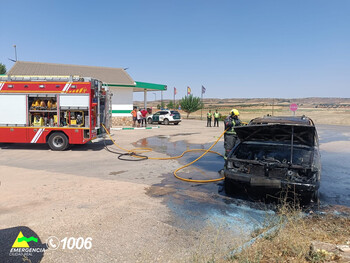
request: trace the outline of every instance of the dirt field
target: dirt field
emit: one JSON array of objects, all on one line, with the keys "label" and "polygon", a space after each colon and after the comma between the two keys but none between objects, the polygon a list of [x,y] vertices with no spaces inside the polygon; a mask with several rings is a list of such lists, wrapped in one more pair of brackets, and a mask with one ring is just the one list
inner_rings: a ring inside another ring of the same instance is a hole
[{"label": "dirt field", "polygon": [[[215,184],[204,186],[196,184],[192,185],[173,179],[171,173],[194,156],[187,157],[183,160],[129,162],[117,160],[116,156],[104,150],[101,143],[73,147],[66,152],[55,152],[48,150],[47,145],[0,144],[0,234],[0,243],[4,241],[3,232],[10,233],[7,238],[11,247],[21,227],[27,227],[39,237],[44,244],[51,235],[58,238],[73,237],[92,238],[92,249],[67,249],[47,250],[44,254],[42,262],[201,262],[211,260],[214,255],[223,255],[248,239],[249,231],[253,230],[252,222],[257,222],[271,212],[252,208],[251,202],[236,203],[218,192],[219,185]],[[151,156],[164,156],[171,151],[181,151],[193,146],[206,148],[222,133],[223,128],[205,128],[205,121],[191,120],[185,121],[177,126],[171,125],[152,130],[114,131],[113,136],[124,148],[131,148],[135,146],[157,146],[157,152],[150,153]],[[325,142],[326,150],[339,155],[328,155],[347,164],[348,151],[337,151],[336,140],[349,142],[349,138],[344,129],[340,132],[346,137]],[[216,172],[222,165],[220,158],[216,159],[208,159],[199,166],[185,172],[186,177],[191,172],[204,166],[210,172],[209,177],[218,176]],[[320,132],[322,136],[331,137],[333,133],[339,134],[335,125],[334,133]],[[332,191],[326,200],[337,201]],[[223,152],[222,143],[215,149]],[[0,259],[6,251],[0,249]],[[344,176],[342,169],[338,176]],[[333,186],[335,196],[337,187]],[[144,138],[159,138],[153,140]]]},{"label": "dirt field", "polygon": [[[283,99],[262,98],[250,99],[240,98],[242,99],[203,99],[204,105],[204,109],[190,114],[190,118],[200,119],[202,111],[202,117],[204,120],[209,109],[213,112],[217,109],[223,116],[227,116],[232,108],[238,109],[241,115],[243,121],[248,122],[254,118],[269,114],[276,116],[286,116],[294,114],[289,109],[289,105],[295,102],[298,106],[296,113],[297,116],[305,115],[313,119],[316,124],[345,125],[350,125],[350,98],[318,98]],[[154,111],[157,111],[156,107],[161,101],[157,101],[155,102],[150,102],[148,106],[152,106]],[[143,102],[137,102],[137,105],[143,107]],[[180,111],[184,118],[187,113]],[[164,104],[166,105],[170,102],[165,99]]]},{"label": "dirt field", "polygon": [[[338,109],[334,109],[318,108],[320,109],[300,107],[296,112],[297,116],[305,115],[311,118],[317,124],[343,125],[350,125],[350,108]],[[272,106],[262,107],[237,107],[240,113],[241,117],[243,121],[248,122],[252,119],[263,115],[272,114]],[[292,114],[288,107],[280,107],[276,106],[274,109],[274,116],[291,116]],[[228,107],[218,107],[218,111],[224,116],[227,116],[229,112],[232,108]],[[199,119],[201,115],[200,111],[191,114],[189,117]],[[202,112],[203,119],[205,119],[209,108],[205,108]],[[213,113],[216,107],[211,107]],[[182,116],[186,116],[184,112]]]}]

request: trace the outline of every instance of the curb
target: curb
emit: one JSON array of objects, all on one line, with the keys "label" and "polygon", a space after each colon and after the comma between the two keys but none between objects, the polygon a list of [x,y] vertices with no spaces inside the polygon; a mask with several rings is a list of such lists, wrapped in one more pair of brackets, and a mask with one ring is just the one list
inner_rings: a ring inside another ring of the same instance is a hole
[{"label": "curb", "polygon": [[117,128],[109,128],[112,130],[146,130],[160,128],[160,126],[153,126],[151,127],[138,127],[140,128],[135,127],[131,127]]}]

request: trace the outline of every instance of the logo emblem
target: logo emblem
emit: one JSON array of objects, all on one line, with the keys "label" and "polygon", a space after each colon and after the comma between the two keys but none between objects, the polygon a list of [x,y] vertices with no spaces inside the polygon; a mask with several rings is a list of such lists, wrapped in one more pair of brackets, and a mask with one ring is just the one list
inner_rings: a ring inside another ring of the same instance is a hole
[{"label": "logo emblem", "polygon": [[20,231],[13,245],[12,244],[12,248],[28,248],[30,247],[28,243],[32,241],[37,243],[38,241],[38,239],[32,236],[28,238],[24,236],[23,235],[21,231]]}]

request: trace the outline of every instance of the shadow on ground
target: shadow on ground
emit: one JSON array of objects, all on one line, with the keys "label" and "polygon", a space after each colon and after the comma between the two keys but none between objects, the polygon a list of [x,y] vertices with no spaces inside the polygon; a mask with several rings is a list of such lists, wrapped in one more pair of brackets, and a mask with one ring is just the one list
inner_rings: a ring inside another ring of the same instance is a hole
[{"label": "shadow on ground", "polygon": [[[36,150],[45,151],[50,150],[49,146],[46,144],[40,144],[20,143],[0,143],[0,149],[15,150]],[[83,151],[81,152],[90,151],[99,151],[103,150],[105,146],[103,142],[95,142],[97,143],[87,142],[89,143],[78,145],[73,145],[69,146],[68,151]],[[114,144],[110,141],[106,141],[107,145],[111,145]]]}]

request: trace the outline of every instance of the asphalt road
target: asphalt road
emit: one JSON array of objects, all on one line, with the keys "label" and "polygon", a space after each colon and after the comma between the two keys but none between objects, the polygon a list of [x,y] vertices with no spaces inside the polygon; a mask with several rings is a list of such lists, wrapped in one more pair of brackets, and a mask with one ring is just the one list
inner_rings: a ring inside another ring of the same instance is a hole
[{"label": "asphalt road", "polygon": [[339,205],[344,205],[350,207],[350,126],[339,126],[321,125],[317,127],[320,139],[320,144],[322,168],[322,177],[320,191],[320,199],[324,204]]}]

